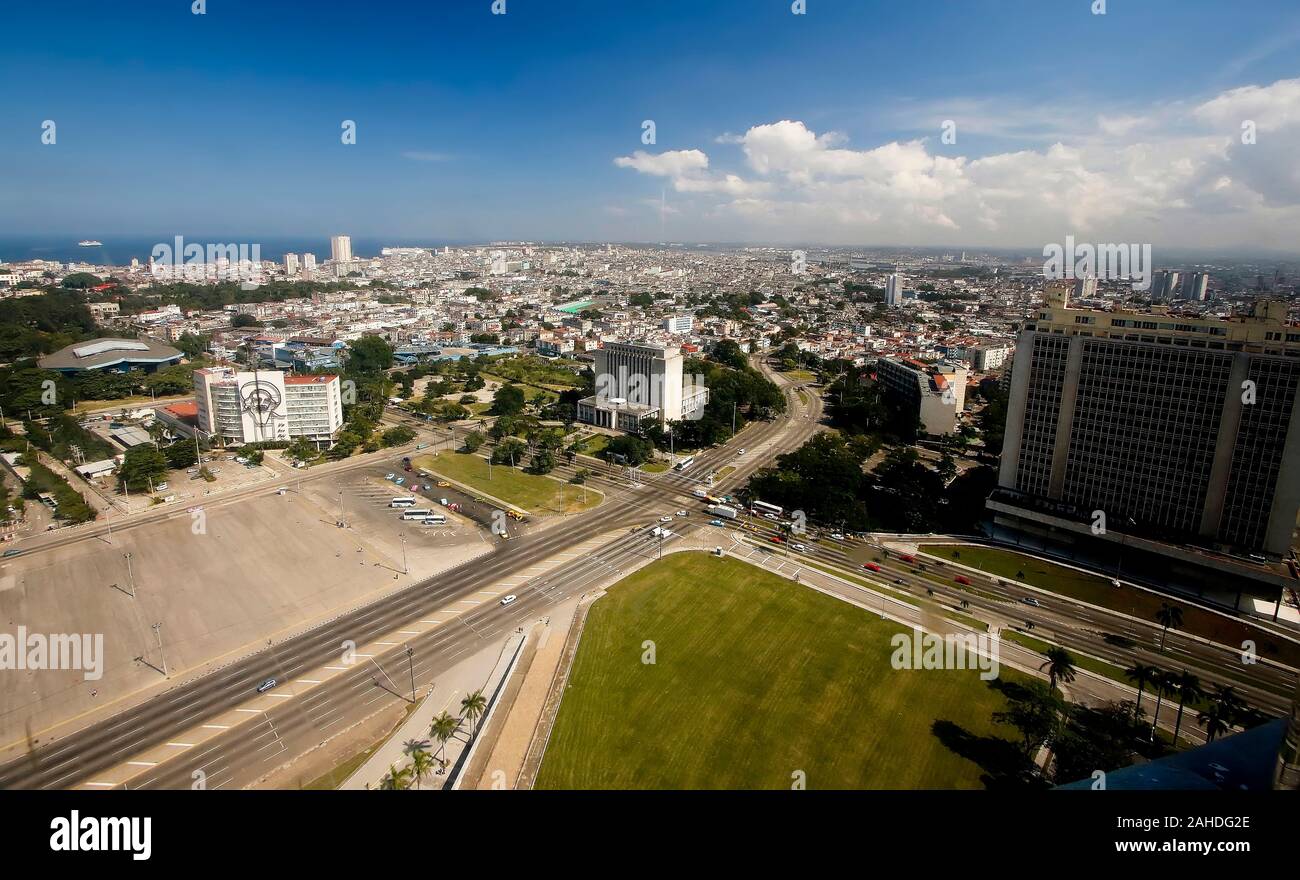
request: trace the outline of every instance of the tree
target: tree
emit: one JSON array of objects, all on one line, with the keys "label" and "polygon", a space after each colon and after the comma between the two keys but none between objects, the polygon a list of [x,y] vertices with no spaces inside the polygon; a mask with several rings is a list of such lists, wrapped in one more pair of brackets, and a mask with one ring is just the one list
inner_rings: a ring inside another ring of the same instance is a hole
[{"label": "tree", "polygon": [[1138,692],[1135,707],[1139,712],[1142,695],[1145,687],[1160,671],[1155,667],[1135,661],[1134,665],[1125,670],[1125,676],[1136,684]]},{"label": "tree", "polygon": [[485,713],[487,705],[487,699],[480,688],[464,697],[461,702],[462,715],[471,721],[471,737],[476,732],[477,720]]},{"label": "tree", "polygon": [[406,790],[410,788],[411,772],[409,768],[398,769],[394,764],[380,781],[380,790]]},{"label": "tree", "polygon": [[1170,675],[1162,670],[1156,669],[1150,678],[1151,685],[1157,696],[1157,702],[1153,714],[1153,719],[1150,734],[1150,740],[1154,743],[1158,724],[1158,718],[1164,696],[1169,687],[1170,681]]},{"label": "tree", "polygon": [[994,713],[993,720],[998,723],[1006,723],[1016,728],[1021,734],[1021,752],[1028,761],[1046,743],[1058,726],[1063,704],[1060,698],[1043,683],[1035,681],[1026,686],[1011,702],[1007,710]]},{"label": "tree", "polygon": [[422,780],[432,771],[433,758],[427,751],[429,745],[428,741],[411,740],[404,743],[403,750],[411,759],[409,770],[418,790],[421,786]]},{"label": "tree", "polygon": [[258,320],[253,315],[244,313],[237,313],[232,317],[231,324],[232,328],[252,328],[261,327],[262,323]]},{"label": "tree", "polygon": [[460,727],[460,721],[445,711],[431,721],[430,733],[439,743],[439,752],[443,764],[445,765],[445,747],[446,743]]},{"label": "tree", "polygon": [[414,431],[410,428],[404,425],[400,425],[390,428],[381,435],[381,442],[384,447],[390,447],[402,445],[411,441],[416,436]]},{"label": "tree", "polygon": [[1160,650],[1163,654],[1167,632],[1170,628],[1179,629],[1182,623],[1183,611],[1181,607],[1162,602],[1161,607],[1155,615],[1156,619],[1163,627],[1160,645]]},{"label": "tree", "polygon": [[541,475],[549,474],[555,468],[555,459],[554,452],[549,448],[542,447],[538,449],[533,456],[529,468],[529,472],[534,474]]},{"label": "tree", "polygon": [[160,481],[167,470],[167,462],[162,452],[152,445],[145,444],[133,447],[126,452],[118,473],[119,483],[127,489],[137,491],[152,491],[152,485]]},{"label": "tree", "polygon": [[492,450],[491,461],[494,465],[505,464],[515,467],[524,457],[527,447],[523,440],[513,437],[506,437]]},{"label": "tree", "polygon": [[347,362],[347,369],[349,374],[357,377],[376,376],[382,375],[392,364],[393,348],[386,340],[379,336],[365,335],[349,344],[349,354]]},{"label": "tree", "polygon": [[311,442],[300,436],[292,442],[285,450],[286,455],[297,461],[307,461],[316,457],[318,450]]},{"label": "tree", "polygon": [[1184,669],[1172,679],[1171,684],[1174,692],[1179,698],[1179,703],[1173,739],[1176,748],[1177,740],[1186,701],[1197,701],[1204,693],[1200,685],[1200,681],[1198,677]]},{"label": "tree", "polygon": [[502,384],[494,394],[492,412],[497,415],[516,415],[523,410],[525,403],[525,395],[523,390],[520,386],[509,384]]},{"label": "tree", "polygon": [[472,431],[464,437],[464,447],[467,452],[474,453],[480,448],[485,441],[484,435],[477,431]]},{"label": "tree", "polygon": [[197,463],[198,453],[194,443],[190,440],[181,440],[163,448],[163,454],[168,467],[172,469],[187,468]]},{"label": "tree", "polygon": [[1040,672],[1045,666],[1048,672],[1050,687],[1054,692],[1059,682],[1067,684],[1073,682],[1076,676],[1073,658],[1065,649],[1058,646],[1053,646],[1045,654],[1047,661],[1039,666]]},{"label": "tree", "polygon": [[1198,713],[1197,721],[1205,730],[1208,742],[1212,742],[1217,736],[1230,730],[1244,709],[1244,704],[1236,694],[1234,687],[1216,685],[1209,705]]}]

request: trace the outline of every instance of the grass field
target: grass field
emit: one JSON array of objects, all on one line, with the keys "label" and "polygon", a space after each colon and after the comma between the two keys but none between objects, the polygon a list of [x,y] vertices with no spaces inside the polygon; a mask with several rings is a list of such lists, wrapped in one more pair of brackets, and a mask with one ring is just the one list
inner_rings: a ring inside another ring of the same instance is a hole
[{"label": "grass field", "polygon": [[816,374],[810,371],[801,369],[782,373],[795,382],[810,382],[816,380]]},{"label": "grass field", "polygon": [[643,463],[640,467],[640,470],[647,473],[664,473],[670,468],[667,462],[655,461]]},{"label": "grass field", "polygon": [[1295,666],[1300,665],[1300,646],[1274,637],[1264,630],[1178,600],[1127,586],[1116,588],[1105,578],[1006,550],[968,545],[921,545],[922,552],[980,569],[992,575],[1017,580],[1046,590],[1153,622],[1163,602],[1178,605],[1183,609],[1183,631],[1227,645],[1238,646],[1248,639],[1255,642],[1261,655]]},{"label": "grass field", "polygon": [[[585,505],[582,489],[545,476],[534,475],[504,466],[492,466],[490,480],[487,460],[477,455],[457,452],[442,452],[432,456],[420,456],[412,462],[417,467],[423,467],[538,515],[579,512],[597,506],[604,497],[597,489],[587,488]],[[565,508],[560,507],[562,493]]]},{"label": "grass field", "polygon": [[[982,767],[945,745],[940,736],[958,748],[971,743],[1000,748],[1016,734],[990,720],[1007,703],[997,686],[1026,679],[1004,667],[1000,681],[984,683],[974,671],[903,671],[890,668],[890,637],[904,628],[863,610],[733,559],[679,552],[624,579],[591,607],[570,682],[537,780],[537,788],[783,789],[791,787],[794,772],[804,771],[808,788],[980,788]],[[642,663],[646,640],[655,642],[655,664]]]}]

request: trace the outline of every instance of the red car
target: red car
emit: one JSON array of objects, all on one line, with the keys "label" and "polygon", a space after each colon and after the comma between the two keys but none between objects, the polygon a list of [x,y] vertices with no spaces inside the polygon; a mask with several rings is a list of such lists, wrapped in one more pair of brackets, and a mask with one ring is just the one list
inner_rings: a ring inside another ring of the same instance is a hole
[{"label": "red car", "polygon": [[902,561],[906,563],[913,563],[916,561],[915,556],[908,554],[900,554],[898,558]]},{"label": "red car", "polygon": [[779,536],[772,536],[768,539],[773,543],[779,544],[783,543],[783,539]]},{"label": "red car", "polygon": [[863,564],[863,568],[876,572],[881,571],[881,567],[877,564],[873,562],[868,562]]},{"label": "red car", "polygon": [[955,582],[959,584],[969,586],[971,585],[971,581],[963,575],[958,575],[954,577]]}]

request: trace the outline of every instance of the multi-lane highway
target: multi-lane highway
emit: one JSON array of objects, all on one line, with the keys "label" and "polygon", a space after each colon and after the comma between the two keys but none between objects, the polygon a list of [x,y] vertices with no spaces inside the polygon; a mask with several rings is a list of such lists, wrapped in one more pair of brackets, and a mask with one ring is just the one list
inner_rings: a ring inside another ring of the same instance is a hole
[{"label": "multi-lane highway", "polygon": [[[727,444],[700,454],[688,475],[672,471],[608,492],[605,504],[590,513],[570,516],[564,528],[545,529],[498,546],[494,553],[415,584],[380,601],[321,623],[304,633],[239,660],[210,674],[179,681],[151,700],[46,743],[0,768],[0,788],[57,788],[96,781],[96,776],[215,717],[251,702],[258,684],[272,677],[286,687],[305,672],[335,663],[346,643],[364,646],[463,597],[475,595],[514,573],[545,562],[569,548],[613,530],[643,525],[654,515],[682,505],[700,476],[732,464],[736,469],[714,484],[718,492],[738,484],[754,469],[781,452],[796,448],[818,429],[822,402],[813,394],[805,401],[787,386],[788,412],[777,421],[753,423]],[[201,753],[220,765],[234,785],[243,785],[322,741],[332,732],[375,711],[374,701],[399,699],[373,683],[378,675],[409,681],[407,645],[419,656],[417,683],[450,666],[461,653],[567,597],[623,559],[645,550],[647,537],[629,533],[605,548],[559,570],[544,583],[518,592],[519,601],[504,608],[487,607],[465,614],[315,686],[302,699],[290,691],[268,711],[252,710],[249,720],[205,741]],[[196,770],[213,775],[194,763],[199,751],[186,750],[170,761],[140,761],[143,770],[126,781],[128,786],[192,785]],[[329,724],[313,722],[313,709],[328,703],[331,708]]]}]

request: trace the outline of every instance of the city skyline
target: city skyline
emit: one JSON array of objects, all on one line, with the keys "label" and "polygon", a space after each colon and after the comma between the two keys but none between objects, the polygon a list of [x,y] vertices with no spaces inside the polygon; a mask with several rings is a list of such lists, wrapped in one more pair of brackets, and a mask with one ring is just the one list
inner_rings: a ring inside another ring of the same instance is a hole
[{"label": "city skyline", "polygon": [[[1155,3],[1093,15],[1088,4],[968,4],[936,18],[921,8],[813,5],[793,16],[789,4],[719,4],[619,10],[580,1],[561,16],[518,1],[494,17],[488,3],[403,11],[401,30],[384,20],[346,19],[349,7],[324,3],[315,19],[233,3],[200,14],[160,5],[56,22],[38,10],[16,12],[15,29],[59,27],[60,41],[17,47],[0,65],[11,77],[38,67],[44,76],[13,99],[13,121],[0,138],[0,154],[16,178],[0,198],[10,223],[0,234],[104,234],[116,230],[247,230],[246,236],[309,235],[463,242],[501,239],[1032,248],[1070,233],[1096,241],[1143,241],[1167,248],[1265,251],[1294,249],[1285,233],[1300,217],[1300,186],[1285,147],[1300,126],[1300,83],[1288,58],[1300,38],[1300,18],[1280,1],[1238,10],[1230,34],[1218,29],[1216,4]],[[1203,65],[1152,70],[1146,48],[1156,32],[1173,45],[1207,45]],[[1080,51],[1072,58],[1044,34],[1072,35]],[[106,47],[125,47],[132,63],[120,65]],[[46,120],[54,122],[55,143],[41,143]],[[1254,122],[1254,143],[1242,143],[1244,121]],[[355,123],[355,143],[342,143],[346,121]],[[294,39],[254,40],[262,31]]]}]

